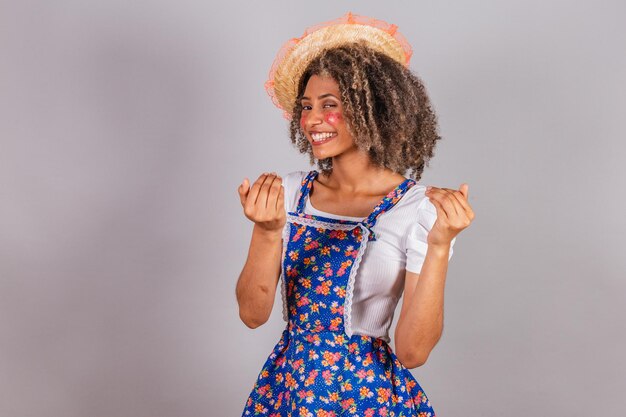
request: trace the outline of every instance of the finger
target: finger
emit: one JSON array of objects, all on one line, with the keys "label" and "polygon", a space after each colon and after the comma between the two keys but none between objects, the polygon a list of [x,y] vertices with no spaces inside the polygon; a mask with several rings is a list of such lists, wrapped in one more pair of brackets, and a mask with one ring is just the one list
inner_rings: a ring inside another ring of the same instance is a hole
[{"label": "finger", "polygon": [[450,197],[448,191],[441,189],[437,187],[433,187],[427,194],[430,199],[434,199],[438,201],[446,211],[448,217],[458,216],[457,206],[455,205],[456,199]]},{"label": "finger", "polygon": [[271,184],[269,189],[268,202],[269,207],[273,210],[277,210],[278,208],[277,200],[281,189],[282,180],[280,176],[276,174]]},{"label": "finger", "polygon": [[446,197],[450,199],[453,203],[457,210],[456,215],[449,218],[451,224],[455,225],[456,227],[460,227],[460,225],[465,225],[469,220],[470,222],[473,220],[474,216],[473,212],[471,208],[460,191],[451,189],[443,188],[447,193]]},{"label": "finger", "polygon": [[470,220],[474,220],[475,215],[468,201],[469,194],[468,192],[469,186],[467,183],[463,183],[458,190],[454,190],[454,194],[463,208],[465,214]]},{"label": "finger", "polygon": [[276,177],[275,173],[269,173],[261,187],[261,190],[258,198],[260,207],[267,209],[271,206],[270,200],[270,192],[274,181]]},{"label": "finger", "polygon": [[284,202],[284,187],[281,182],[280,188],[276,204],[276,208],[279,212],[279,210],[285,211]]},{"label": "finger", "polygon": [[442,188],[442,190],[447,194],[444,194],[444,197],[449,200],[449,201],[454,209],[455,214],[458,216],[465,213],[464,212],[463,207],[462,207],[454,194],[456,190],[454,190],[447,188]]},{"label": "finger", "polygon": [[429,199],[436,209],[438,219],[442,219],[440,220],[446,222],[448,221],[448,214],[447,214],[445,209],[439,201],[435,199],[430,199],[429,197]]},{"label": "finger", "polygon": [[431,187],[430,189],[426,191],[426,194],[429,199],[430,202],[434,205],[437,212],[438,217],[442,215],[442,218],[447,218],[447,213],[446,213],[444,208],[439,201],[438,195],[433,191],[437,190],[437,187]]},{"label": "finger", "polygon": [[268,175],[267,173],[262,173],[259,177],[254,183],[251,188],[250,191],[247,202],[249,204],[256,205],[260,193],[261,187]]},{"label": "finger", "polygon": [[472,210],[464,194],[460,190],[446,189],[449,193],[449,196],[454,197],[456,201],[460,206],[457,210],[459,214],[467,214],[473,211]]}]

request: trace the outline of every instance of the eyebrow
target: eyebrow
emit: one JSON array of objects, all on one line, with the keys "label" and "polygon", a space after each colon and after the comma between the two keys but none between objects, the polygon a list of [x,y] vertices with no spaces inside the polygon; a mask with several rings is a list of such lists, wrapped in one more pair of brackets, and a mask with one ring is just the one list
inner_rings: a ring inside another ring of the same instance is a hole
[{"label": "eyebrow", "polygon": [[[320,99],[322,99],[330,96],[331,97],[337,98],[336,96],[331,93],[328,93],[321,95],[317,98]],[[310,100],[310,98],[305,96],[304,96],[299,100]]]}]

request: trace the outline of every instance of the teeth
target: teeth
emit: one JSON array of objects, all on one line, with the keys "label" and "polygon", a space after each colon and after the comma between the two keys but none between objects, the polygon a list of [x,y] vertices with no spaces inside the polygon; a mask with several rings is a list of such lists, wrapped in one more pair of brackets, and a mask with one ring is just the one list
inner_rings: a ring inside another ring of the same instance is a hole
[{"label": "teeth", "polygon": [[323,133],[315,133],[311,134],[312,139],[315,141],[320,141],[326,139],[335,135],[335,133],[327,132]]}]

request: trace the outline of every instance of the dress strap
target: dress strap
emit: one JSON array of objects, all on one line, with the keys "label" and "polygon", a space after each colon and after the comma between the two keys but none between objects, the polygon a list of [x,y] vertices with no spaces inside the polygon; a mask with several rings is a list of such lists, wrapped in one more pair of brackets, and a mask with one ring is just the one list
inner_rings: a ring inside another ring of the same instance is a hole
[{"label": "dress strap", "polygon": [[418,182],[410,178],[407,178],[400,184],[385,196],[373,210],[367,218],[362,222],[371,229],[375,224],[379,216],[388,211],[395,206],[406,192],[408,190]]},{"label": "dress strap", "polygon": [[304,214],[305,203],[314,180],[318,174],[318,171],[312,170],[302,179],[301,184],[296,212],[299,214]]}]

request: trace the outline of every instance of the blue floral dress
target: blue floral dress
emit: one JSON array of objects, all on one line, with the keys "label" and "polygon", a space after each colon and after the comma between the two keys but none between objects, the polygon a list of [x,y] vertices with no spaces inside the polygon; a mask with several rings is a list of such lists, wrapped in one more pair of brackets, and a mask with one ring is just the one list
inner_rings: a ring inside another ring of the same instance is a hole
[{"label": "blue floral dress", "polygon": [[359,222],[346,219],[336,219],[304,213],[306,199],[318,172],[313,169],[302,181],[296,211],[287,213],[287,223],[283,237],[282,283],[283,311],[287,326],[262,368],[247,400],[242,416],[296,417],[379,416],[399,417],[404,416],[434,417],[435,414],[425,393],[407,368],[402,365],[386,341],[371,336],[351,333],[350,313],[352,292],[359,264],[368,242],[377,239],[372,229],[378,217],[393,207],[407,190],[417,183],[408,178],[382,199],[367,218]]}]

